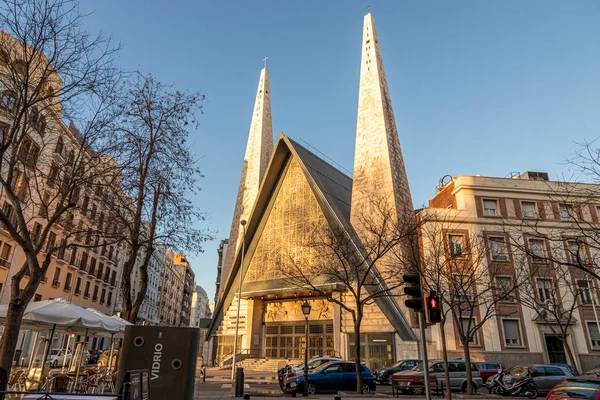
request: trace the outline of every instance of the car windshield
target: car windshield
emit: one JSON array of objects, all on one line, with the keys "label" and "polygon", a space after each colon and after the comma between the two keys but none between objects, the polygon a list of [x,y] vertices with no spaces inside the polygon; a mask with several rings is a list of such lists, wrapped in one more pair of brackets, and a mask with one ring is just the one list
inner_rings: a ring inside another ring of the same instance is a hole
[{"label": "car windshield", "polygon": [[[412,371],[421,372],[423,371],[423,362],[420,363],[416,365],[416,366],[412,368]],[[436,361],[429,361],[428,365],[429,365],[430,368],[435,362]]]},{"label": "car windshield", "polygon": [[402,365],[405,361],[406,360],[401,360],[397,362],[398,363],[393,364],[391,368],[396,368],[401,366],[401,363]]},{"label": "car windshield", "polygon": [[597,394],[600,389],[600,379],[598,382],[586,381],[565,381],[561,383],[554,388],[552,392],[553,395],[570,397],[571,398],[577,398],[593,400],[595,399]]},{"label": "car windshield", "polygon": [[329,366],[333,364],[333,362],[327,362],[320,365],[313,370],[315,372],[320,371]]}]

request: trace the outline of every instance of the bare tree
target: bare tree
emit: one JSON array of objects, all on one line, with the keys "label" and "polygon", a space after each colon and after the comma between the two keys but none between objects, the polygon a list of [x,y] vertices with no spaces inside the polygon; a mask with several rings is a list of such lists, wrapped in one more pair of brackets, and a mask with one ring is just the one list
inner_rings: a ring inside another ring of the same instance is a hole
[{"label": "bare tree", "polygon": [[414,263],[419,261],[416,253],[411,251],[416,243],[417,227],[415,220],[400,223],[394,208],[388,206],[387,201],[372,200],[367,213],[361,213],[357,215],[355,224],[360,225],[361,239],[352,228],[345,226],[332,226],[328,224],[320,224],[314,227],[304,248],[289,255],[281,257],[280,269],[287,282],[298,289],[309,291],[337,305],[352,318],[354,334],[354,357],[357,379],[357,393],[363,393],[363,382],[361,370],[362,349],[360,340],[362,324],[366,309],[381,298],[398,296],[400,287],[403,283],[402,278],[403,272],[413,269]]},{"label": "bare tree", "polygon": [[[508,265],[509,251],[505,238],[490,238],[483,236],[481,232],[470,228],[452,211],[429,216],[429,222],[421,226],[421,251],[423,259],[420,265],[426,289],[430,291],[436,291],[442,303],[442,321],[440,327],[445,364],[445,372],[448,371],[445,331],[448,315],[452,318],[462,346],[466,365],[467,380],[465,389],[469,394],[473,394],[471,358],[471,345],[477,341],[481,330],[488,321],[504,312],[498,309],[498,303],[514,298],[522,282],[521,275]],[[495,278],[500,274],[505,278],[501,281]],[[448,373],[446,372],[446,385],[449,385]]]},{"label": "bare tree", "polygon": [[[196,114],[202,111],[204,96],[197,93],[184,93],[164,85],[151,76],[135,73],[133,78],[127,85],[126,93],[120,106],[121,111],[111,125],[112,154],[121,170],[121,188],[130,200],[126,207],[113,207],[113,215],[123,233],[129,251],[124,265],[121,286],[123,318],[135,323],[139,309],[145,297],[148,280],[148,267],[156,242],[177,249],[185,249],[191,252],[202,252],[202,243],[211,238],[210,234],[198,226],[204,218],[190,198],[199,190],[198,181],[201,175],[190,149],[189,129],[196,126]],[[140,279],[137,294],[134,299],[132,284],[130,277],[138,259],[142,259],[137,266],[140,272]],[[109,201],[109,206],[115,202]]]},{"label": "bare tree", "polygon": [[[4,203],[0,213],[0,224],[25,254],[25,262],[10,278],[10,300],[4,332],[0,346],[0,367],[9,371],[24,311],[45,275],[53,255],[63,255],[65,250],[82,245],[84,236],[93,232],[82,222],[76,224],[78,197],[87,186],[101,180],[109,181],[115,178],[114,163],[100,155],[104,149],[103,130],[109,120],[116,71],[110,66],[115,49],[104,35],[92,36],[80,28],[84,17],[78,12],[78,2],[69,0],[2,0],[0,4],[0,112],[0,130],[3,134],[0,149],[0,186]],[[81,121],[82,131],[77,131],[73,125],[68,130],[60,120],[68,113],[63,108],[79,111],[69,115]]]}]

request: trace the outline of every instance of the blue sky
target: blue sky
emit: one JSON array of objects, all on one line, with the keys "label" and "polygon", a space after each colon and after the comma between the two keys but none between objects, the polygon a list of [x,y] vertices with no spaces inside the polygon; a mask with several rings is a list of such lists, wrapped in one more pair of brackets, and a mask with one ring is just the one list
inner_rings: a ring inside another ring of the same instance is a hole
[{"label": "blue sky", "polygon": [[[371,9],[376,23],[414,203],[417,207],[433,196],[440,178],[445,175],[476,174],[505,177],[512,171],[548,171],[553,179],[568,170],[563,161],[574,153],[576,142],[600,137],[600,2],[580,0],[575,2],[546,0],[512,1],[371,1]],[[268,55],[274,135],[282,132],[295,139],[300,137],[348,169],[352,171],[363,16],[366,12],[365,1],[284,1],[240,0],[236,1],[164,0],[97,1],[83,0],[82,11],[94,13],[85,21],[88,30],[110,32],[123,46],[118,62],[125,68],[148,72],[180,89],[199,90],[208,97],[199,129],[191,136],[205,178],[201,181],[202,191],[195,201],[208,215],[206,227],[216,231],[218,239],[228,237],[254,99],[263,57]],[[204,254],[190,257],[197,282],[214,297],[218,240],[206,244]]]}]

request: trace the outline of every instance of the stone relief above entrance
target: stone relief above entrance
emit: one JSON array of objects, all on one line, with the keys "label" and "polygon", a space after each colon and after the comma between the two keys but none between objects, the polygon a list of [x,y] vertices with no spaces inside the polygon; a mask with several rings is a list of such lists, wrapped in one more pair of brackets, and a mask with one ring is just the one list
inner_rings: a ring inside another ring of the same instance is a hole
[{"label": "stone relief above entrance", "polygon": [[[274,301],[266,303],[264,321],[267,322],[277,322],[302,321],[305,319],[301,307],[305,300],[292,300],[290,301]],[[311,306],[311,312],[309,316],[309,320],[333,320],[333,307],[331,303],[324,299],[312,299],[308,301]]]}]

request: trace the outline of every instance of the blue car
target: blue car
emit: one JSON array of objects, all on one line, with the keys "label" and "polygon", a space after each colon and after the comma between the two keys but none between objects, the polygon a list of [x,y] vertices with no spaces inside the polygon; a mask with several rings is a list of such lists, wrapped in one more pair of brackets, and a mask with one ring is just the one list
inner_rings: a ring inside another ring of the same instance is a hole
[{"label": "blue car", "polygon": [[[313,370],[308,376],[308,394],[311,395],[315,393],[336,393],[339,391],[356,391],[357,383],[355,365],[353,362],[338,362],[334,361],[323,365]],[[361,364],[363,381],[363,392],[368,393],[376,390],[376,386],[373,375],[370,369],[364,365]],[[297,385],[296,389],[297,393],[303,393],[305,383],[303,374],[297,378]]]}]

